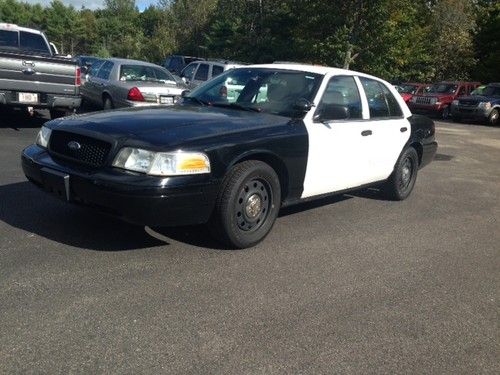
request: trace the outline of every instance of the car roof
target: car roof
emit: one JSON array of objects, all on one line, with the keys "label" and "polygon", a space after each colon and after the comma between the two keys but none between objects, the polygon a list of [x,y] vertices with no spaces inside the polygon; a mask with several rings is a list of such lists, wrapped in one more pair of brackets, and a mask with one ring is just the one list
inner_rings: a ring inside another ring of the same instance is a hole
[{"label": "car roof", "polygon": [[0,28],[1,30],[12,31],[21,31],[28,32],[36,34],[42,34],[42,31],[35,29],[31,28],[21,27],[15,24],[7,23],[0,23]]},{"label": "car roof", "polygon": [[318,74],[323,75],[331,74],[332,75],[356,75],[381,81],[383,79],[363,73],[351,70],[318,65],[314,65],[295,63],[275,63],[271,64],[260,64],[245,66],[241,68],[258,68],[275,69],[286,70],[299,71]]},{"label": "car roof", "polygon": [[129,65],[141,65],[164,69],[164,68],[158,65],[144,61],[130,59],[120,58],[105,58],[107,59],[102,59],[104,60],[113,62],[122,65],[126,64]]},{"label": "car roof", "polygon": [[466,81],[439,81],[441,82],[437,82],[437,84],[455,84],[453,85],[468,84],[478,85],[482,84],[480,82]]}]

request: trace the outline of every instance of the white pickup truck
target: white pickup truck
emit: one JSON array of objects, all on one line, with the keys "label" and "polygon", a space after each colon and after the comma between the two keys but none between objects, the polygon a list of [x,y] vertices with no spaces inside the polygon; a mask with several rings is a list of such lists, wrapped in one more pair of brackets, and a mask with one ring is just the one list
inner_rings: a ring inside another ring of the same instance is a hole
[{"label": "white pickup truck", "polygon": [[52,118],[59,117],[80,107],[81,102],[80,89],[81,80],[79,67],[76,60],[56,55],[44,34],[37,30],[22,27],[12,24],[0,23],[0,106],[23,107],[31,110],[35,108],[49,108]]}]

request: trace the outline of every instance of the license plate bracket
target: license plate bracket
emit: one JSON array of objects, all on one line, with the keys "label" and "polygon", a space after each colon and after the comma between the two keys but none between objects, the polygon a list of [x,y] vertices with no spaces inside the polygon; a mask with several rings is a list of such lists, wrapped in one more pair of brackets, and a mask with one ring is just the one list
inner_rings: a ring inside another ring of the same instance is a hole
[{"label": "license plate bracket", "polygon": [[33,93],[19,92],[18,95],[18,101],[22,103],[38,103],[39,101],[39,97],[38,93]]},{"label": "license plate bracket", "polygon": [[43,184],[44,189],[48,192],[65,201],[69,202],[71,197],[70,196],[70,177],[68,174],[57,171],[47,168],[42,168],[41,173]]}]

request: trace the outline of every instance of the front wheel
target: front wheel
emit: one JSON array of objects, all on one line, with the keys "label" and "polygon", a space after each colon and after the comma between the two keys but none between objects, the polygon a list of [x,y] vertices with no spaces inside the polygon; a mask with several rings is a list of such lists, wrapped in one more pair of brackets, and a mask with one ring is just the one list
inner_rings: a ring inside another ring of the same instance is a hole
[{"label": "front wheel", "polygon": [[385,195],[392,200],[404,200],[409,196],[415,184],[418,170],[418,155],[416,151],[413,147],[409,147],[402,153],[397,162],[394,171],[385,184],[383,188]]},{"label": "front wheel", "polygon": [[260,161],[250,160],[236,165],[224,179],[209,226],[215,238],[222,241],[232,248],[246,248],[254,246],[265,238],[272,228],[280,209],[281,195],[280,181],[275,171],[267,164]]},{"label": "front wheel", "polygon": [[488,118],[488,125],[493,126],[497,126],[499,123],[500,114],[498,109],[493,109],[490,114]]}]

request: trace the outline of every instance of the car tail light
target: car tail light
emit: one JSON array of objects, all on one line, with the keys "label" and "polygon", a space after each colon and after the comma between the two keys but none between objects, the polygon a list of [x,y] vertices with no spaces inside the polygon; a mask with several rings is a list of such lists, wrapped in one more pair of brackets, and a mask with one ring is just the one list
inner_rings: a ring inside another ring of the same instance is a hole
[{"label": "car tail light", "polygon": [[137,87],[133,87],[133,88],[129,90],[127,97],[128,100],[133,101],[145,101],[144,97],[141,92]]},{"label": "car tail light", "polygon": [[76,68],[75,77],[75,84],[76,86],[80,86],[81,84],[81,71],[80,67],[78,67]]}]

